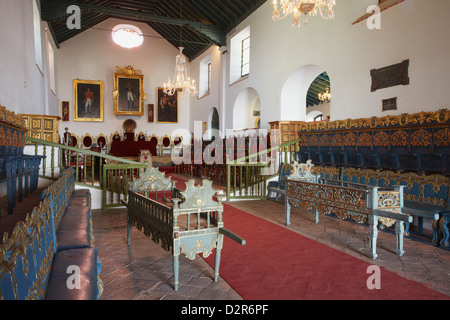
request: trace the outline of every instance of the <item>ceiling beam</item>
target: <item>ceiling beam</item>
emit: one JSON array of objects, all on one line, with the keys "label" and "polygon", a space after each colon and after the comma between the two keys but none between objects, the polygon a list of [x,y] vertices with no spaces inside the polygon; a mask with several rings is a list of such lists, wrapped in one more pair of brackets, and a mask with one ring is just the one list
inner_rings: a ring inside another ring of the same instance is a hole
[{"label": "ceiling beam", "polygon": [[52,16],[44,15],[43,19],[50,21],[63,18],[68,16],[65,10],[61,12],[61,9],[66,10],[71,5],[77,5],[82,11],[102,13],[108,15],[128,19],[132,19],[136,21],[149,22],[154,22],[179,26],[187,26],[204,35],[217,45],[224,46],[226,45],[226,33],[215,25],[169,17],[159,16],[132,10],[113,8],[88,4],[74,1],[64,0],[47,0],[43,2],[42,7],[50,12],[54,9],[58,12],[58,16]]}]

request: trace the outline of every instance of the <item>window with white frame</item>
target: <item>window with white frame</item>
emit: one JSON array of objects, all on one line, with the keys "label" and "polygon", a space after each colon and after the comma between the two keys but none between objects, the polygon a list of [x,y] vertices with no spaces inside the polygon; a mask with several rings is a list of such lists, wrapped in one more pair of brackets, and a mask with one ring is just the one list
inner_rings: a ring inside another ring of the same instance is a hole
[{"label": "window with white frame", "polygon": [[48,58],[47,56],[48,62],[48,71],[49,85],[52,92],[56,95],[55,75],[54,50],[52,45],[48,39],[47,40],[47,46]]},{"label": "window with white frame", "polygon": [[38,68],[42,75],[43,75],[43,66],[42,68],[43,62],[42,50],[41,29],[41,19],[39,6],[37,2],[37,0],[32,0],[33,6],[33,28],[34,32],[35,54],[35,62]]},{"label": "window with white frame", "polygon": [[250,71],[250,25],[238,33],[231,38],[230,43],[230,85],[248,76]]},{"label": "window with white frame", "polygon": [[241,59],[241,77],[247,76],[249,74],[250,68],[250,37],[248,37],[242,40]]},{"label": "window with white frame", "polygon": [[206,95],[210,93],[211,87],[211,57],[209,54],[207,57],[203,59],[200,63],[199,87],[199,97],[205,96]]}]

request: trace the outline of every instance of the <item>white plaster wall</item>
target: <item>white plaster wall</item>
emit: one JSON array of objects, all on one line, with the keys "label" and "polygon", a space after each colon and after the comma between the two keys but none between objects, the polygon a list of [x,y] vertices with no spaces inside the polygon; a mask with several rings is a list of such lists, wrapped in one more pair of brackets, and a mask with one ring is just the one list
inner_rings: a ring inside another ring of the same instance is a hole
[{"label": "white plaster wall", "polygon": [[195,96],[190,97],[190,116],[191,122],[187,128],[190,132],[194,132],[194,122],[208,122],[208,129],[210,126],[209,119],[210,112],[213,107],[215,107],[219,113],[220,127],[221,132],[223,128],[221,120],[225,115],[221,101],[221,95],[224,91],[224,89],[221,77],[222,59],[222,54],[220,48],[216,46],[212,46],[203,53],[190,64],[190,74],[197,82],[200,77],[200,63],[205,57],[210,56],[211,58],[211,84],[210,93],[201,97]]},{"label": "white plaster wall", "polygon": [[[62,43],[60,47],[57,62],[59,93],[60,104],[64,101],[70,101],[70,122],[60,122],[60,130],[64,132],[64,127],[68,127],[70,132],[80,135],[88,133],[94,136],[103,133],[109,138],[112,133],[116,131],[122,132],[123,121],[127,119],[134,119],[137,123],[136,133],[141,131],[159,136],[170,135],[178,128],[188,128],[190,123],[189,106],[189,96],[179,96],[179,124],[160,124],[156,122],[148,123],[148,117],[147,104],[154,104],[156,110],[156,87],[162,87],[169,78],[174,78],[175,66],[175,58],[178,53],[177,49],[158,35],[155,31],[146,24],[140,23],[132,23],[140,28],[144,35],[144,42],[142,46],[134,49],[125,49],[115,44],[112,40],[110,30],[118,24],[130,22],[114,19],[109,19],[69,40]],[[114,108],[112,92],[114,88],[114,75],[117,66],[124,67],[129,65],[141,70],[144,76],[144,90],[147,95],[143,116],[117,116],[113,114]],[[104,81],[104,122],[85,122],[73,121],[74,116],[73,79],[90,80],[99,80]]]},{"label": "white plaster wall", "polygon": [[24,113],[50,115],[55,115],[57,111],[57,99],[55,93],[50,92],[48,80],[46,41],[46,22],[41,22],[41,42],[43,61],[43,71],[36,66],[35,53],[33,21],[33,0],[2,0],[0,3],[0,45],[0,104],[4,106],[9,110],[19,113]]},{"label": "white plaster wall", "polygon": [[[450,46],[447,33],[450,28],[450,21],[447,16],[450,11],[450,1],[430,0],[407,0],[381,13],[381,30],[369,30],[365,21],[352,25],[354,21],[365,14],[368,6],[377,2],[366,0],[337,1],[336,10],[336,20],[326,21],[319,17],[311,18],[308,25],[297,29],[292,29],[290,20],[275,22],[271,21],[272,5],[269,0],[238,26],[228,39],[250,25],[251,29],[251,72],[248,78],[224,87],[223,110],[225,126],[233,129],[233,106],[240,93],[249,87],[254,88],[260,97],[261,107],[262,128],[268,128],[268,122],[278,120],[302,120],[303,110],[282,108],[282,95],[283,87],[289,77],[302,67],[310,65],[319,66],[329,74],[333,93],[330,112],[331,120],[380,116],[391,114],[412,113],[423,111],[433,111],[448,107],[444,93],[447,87],[446,74],[450,68]],[[380,68],[401,62],[406,59],[410,59],[410,86],[398,86],[373,92],[370,91],[371,82],[370,69]],[[398,111],[382,112],[381,100],[398,96]],[[227,64],[225,77],[229,80],[229,54],[223,55]],[[297,91],[289,94],[300,95],[302,88]]]}]

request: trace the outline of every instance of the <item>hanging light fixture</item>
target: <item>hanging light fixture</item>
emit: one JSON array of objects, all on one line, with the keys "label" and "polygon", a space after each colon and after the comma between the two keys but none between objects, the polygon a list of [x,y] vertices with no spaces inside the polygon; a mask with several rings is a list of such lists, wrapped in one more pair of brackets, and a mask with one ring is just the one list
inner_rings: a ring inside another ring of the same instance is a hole
[{"label": "hanging light fixture", "polygon": [[[273,0],[273,12],[272,17],[274,21],[281,20],[292,14],[293,15],[292,24],[293,27],[300,27],[301,23],[301,15],[304,14],[305,22],[306,24],[308,21],[308,16],[315,16],[319,12],[322,17],[327,20],[334,19],[335,15],[333,7],[335,4],[335,0]],[[279,10],[278,3],[281,5]]]},{"label": "hanging light fixture", "polygon": [[187,92],[191,95],[197,95],[197,89],[196,85],[195,80],[190,78],[187,73],[186,62],[187,58],[183,53],[183,47],[179,47],[179,53],[176,57],[176,61],[175,74],[173,81],[169,78],[168,83],[164,83],[164,87],[163,92],[169,95],[173,95],[177,91],[182,95]]},{"label": "hanging light fixture", "polygon": [[141,30],[137,27],[133,25],[120,24],[114,27],[112,31],[112,37],[114,42],[122,47],[132,49],[130,48],[135,48],[141,46],[143,42],[143,35]]},{"label": "hanging light fixture", "polygon": [[174,76],[173,81],[169,78],[168,82],[164,84],[163,92],[169,95],[174,95],[177,90],[182,96],[187,92],[191,95],[197,95],[197,89],[195,80],[190,78],[188,75],[186,62],[188,58],[183,54],[182,39],[182,25],[181,21],[182,17],[182,2],[181,0],[180,9],[180,42],[179,53],[176,57],[175,75]]},{"label": "hanging light fixture", "polygon": [[325,93],[319,93],[318,96],[319,100],[321,100],[321,103],[327,103],[331,101],[331,95],[329,91],[329,88],[327,88]]}]

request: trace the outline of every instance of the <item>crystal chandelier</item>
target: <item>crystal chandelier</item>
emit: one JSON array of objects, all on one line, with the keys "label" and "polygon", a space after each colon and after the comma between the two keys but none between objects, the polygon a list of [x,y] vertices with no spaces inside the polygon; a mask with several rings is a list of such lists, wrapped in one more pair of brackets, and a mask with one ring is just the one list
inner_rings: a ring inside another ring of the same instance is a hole
[{"label": "crystal chandelier", "polygon": [[329,88],[327,88],[325,93],[319,93],[318,95],[319,101],[320,99],[322,103],[327,103],[331,101],[331,95],[329,91]]},{"label": "crystal chandelier", "polygon": [[169,95],[173,95],[177,91],[182,95],[187,92],[191,95],[197,95],[197,90],[195,80],[190,78],[187,73],[186,62],[187,59],[183,52],[184,47],[179,47],[180,53],[176,56],[176,60],[175,75],[173,79],[174,81],[173,83],[170,77],[168,83],[164,83],[164,87],[163,92]]},{"label": "crystal chandelier", "polygon": [[[333,8],[335,4],[335,0],[273,0],[273,8],[274,8],[272,17],[274,21],[281,20],[285,18],[291,14],[293,15],[292,24],[293,27],[300,27],[301,14],[305,14],[305,23],[309,22],[308,21],[308,16],[315,16],[319,12],[322,17],[327,20],[334,19],[335,15]],[[278,1],[280,4],[280,10],[278,5]]]}]

